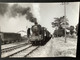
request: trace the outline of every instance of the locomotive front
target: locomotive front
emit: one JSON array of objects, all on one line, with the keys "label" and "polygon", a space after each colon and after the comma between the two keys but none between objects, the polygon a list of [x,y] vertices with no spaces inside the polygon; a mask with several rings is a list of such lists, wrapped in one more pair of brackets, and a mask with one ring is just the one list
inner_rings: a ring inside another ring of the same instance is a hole
[{"label": "locomotive front", "polygon": [[43,39],[43,37],[41,33],[41,26],[39,25],[34,25],[34,27],[33,25],[31,29],[32,33],[30,36],[30,40],[32,44],[37,44],[41,43],[41,42]]}]

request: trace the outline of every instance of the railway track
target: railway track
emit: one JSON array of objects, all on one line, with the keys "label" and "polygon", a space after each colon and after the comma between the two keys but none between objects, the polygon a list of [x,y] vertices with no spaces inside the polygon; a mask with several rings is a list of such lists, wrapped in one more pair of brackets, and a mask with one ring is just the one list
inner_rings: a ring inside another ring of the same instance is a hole
[{"label": "railway track", "polygon": [[39,48],[39,46],[37,47],[25,55],[24,57],[26,57]]},{"label": "railway track", "polygon": [[10,47],[20,45],[25,43],[29,43],[26,41],[21,41],[23,42],[18,42],[7,44],[1,45],[1,49],[9,48]]},{"label": "railway track", "polygon": [[21,45],[16,46],[12,47],[11,47],[8,49],[9,48],[3,49],[3,53],[1,55],[2,59],[3,58],[16,57],[26,57],[38,48],[40,46],[33,46],[30,44],[23,44]]},{"label": "railway track", "polygon": [[10,48],[1,49],[1,53],[3,53],[8,52],[21,47],[28,45],[27,43],[23,43],[25,44],[21,44],[16,46],[8,47]]},{"label": "railway track", "polygon": [[24,50],[27,49],[33,45],[30,44],[25,46],[12,50],[1,54],[2,59],[3,58],[5,58],[15,54]]},{"label": "railway track", "polygon": [[7,56],[11,58],[12,57],[25,57],[25,58],[32,53],[40,47],[38,46],[34,46],[36,47],[32,46],[27,49],[24,49],[23,51],[16,53],[10,56]]}]

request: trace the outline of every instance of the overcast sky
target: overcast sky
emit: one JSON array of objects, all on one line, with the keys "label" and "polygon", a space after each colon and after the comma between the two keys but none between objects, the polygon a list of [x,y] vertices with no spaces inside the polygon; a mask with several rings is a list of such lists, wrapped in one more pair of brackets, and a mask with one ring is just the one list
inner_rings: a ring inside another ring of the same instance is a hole
[{"label": "overcast sky", "polygon": [[[31,10],[34,15],[37,19],[39,23],[40,24],[45,27],[52,33],[53,33],[54,29],[52,27],[51,22],[54,21],[55,16],[56,17],[62,17],[64,14],[64,5],[63,7],[62,3],[18,3],[20,6],[25,7],[31,7]],[[32,23],[27,20],[26,20],[25,16],[19,16],[21,17],[16,16],[14,19],[14,17],[10,17],[6,14],[3,16],[0,15],[0,21],[1,31],[6,32],[17,32],[21,30],[27,31],[26,30],[26,26],[28,27],[32,27],[30,26],[34,24]],[[67,4],[66,7],[66,16],[69,21],[69,25],[77,26],[76,25],[78,24],[79,18],[79,3],[77,2],[71,2]],[[11,6],[15,4],[14,3],[8,3],[10,7]],[[26,34],[25,32],[24,34]]]}]

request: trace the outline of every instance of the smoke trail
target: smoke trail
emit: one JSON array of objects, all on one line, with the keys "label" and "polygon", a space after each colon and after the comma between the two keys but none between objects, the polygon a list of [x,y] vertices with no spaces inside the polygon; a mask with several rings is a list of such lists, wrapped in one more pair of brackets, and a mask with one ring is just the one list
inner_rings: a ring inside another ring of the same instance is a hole
[{"label": "smoke trail", "polygon": [[8,9],[8,4],[6,3],[0,3],[0,15],[4,15],[6,13]]},{"label": "smoke trail", "polygon": [[15,15],[16,17],[18,13],[20,15],[24,15],[28,12],[26,11],[30,11],[30,8],[28,7],[25,8],[20,6],[19,4],[13,4],[15,5],[11,6],[10,11],[11,9],[11,16],[15,17]]},{"label": "smoke trail", "polygon": [[10,13],[11,11],[11,16],[14,17],[18,16],[17,15],[21,16],[26,15],[25,19],[26,17],[26,20],[28,20],[33,23],[36,22],[36,18],[34,18],[33,13],[32,15],[31,8],[29,7],[23,7],[18,4],[14,4],[10,9],[11,10]]},{"label": "smoke trail", "polygon": [[32,4],[33,8],[33,13],[36,18],[37,18],[38,22],[40,22],[40,4],[38,3],[34,3]]},{"label": "smoke trail", "polygon": [[11,17],[15,18],[16,16],[21,17],[19,16],[24,16],[25,15],[26,20],[28,20],[33,23],[37,22],[37,20],[33,15],[30,7],[23,7],[18,4],[11,4],[11,5],[7,3],[7,5],[5,2],[4,4],[0,4],[0,15],[4,15],[8,17],[9,15],[9,19]]}]

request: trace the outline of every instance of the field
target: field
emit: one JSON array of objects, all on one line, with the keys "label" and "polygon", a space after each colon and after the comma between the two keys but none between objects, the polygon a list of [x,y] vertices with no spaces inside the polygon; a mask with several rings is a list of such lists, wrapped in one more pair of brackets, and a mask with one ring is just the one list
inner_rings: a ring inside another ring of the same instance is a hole
[{"label": "field", "polygon": [[76,53],[77,49],[76,51],[77,45],[77,38],[67,38],[67,42],[65,44],[65,39],[63,38],[55,38],[54,40],[53,38],[52,46],[53,44],[52,48],[56,48],[54,50],[54,56],[57,57],[61,57],[59,56],[64,57],[62,56],[69,57],[76,57]]},{"label": "field", "polygon": [[32,53],[34,54],[31,54],[27,57],[76,57],[76,52],[77,42],[77,38],[67,38],[67,42],[65,44],[65,40],[64,37],[59,37],[61,38],[53,38],[44,46],[42,46],[34,52]]}]

